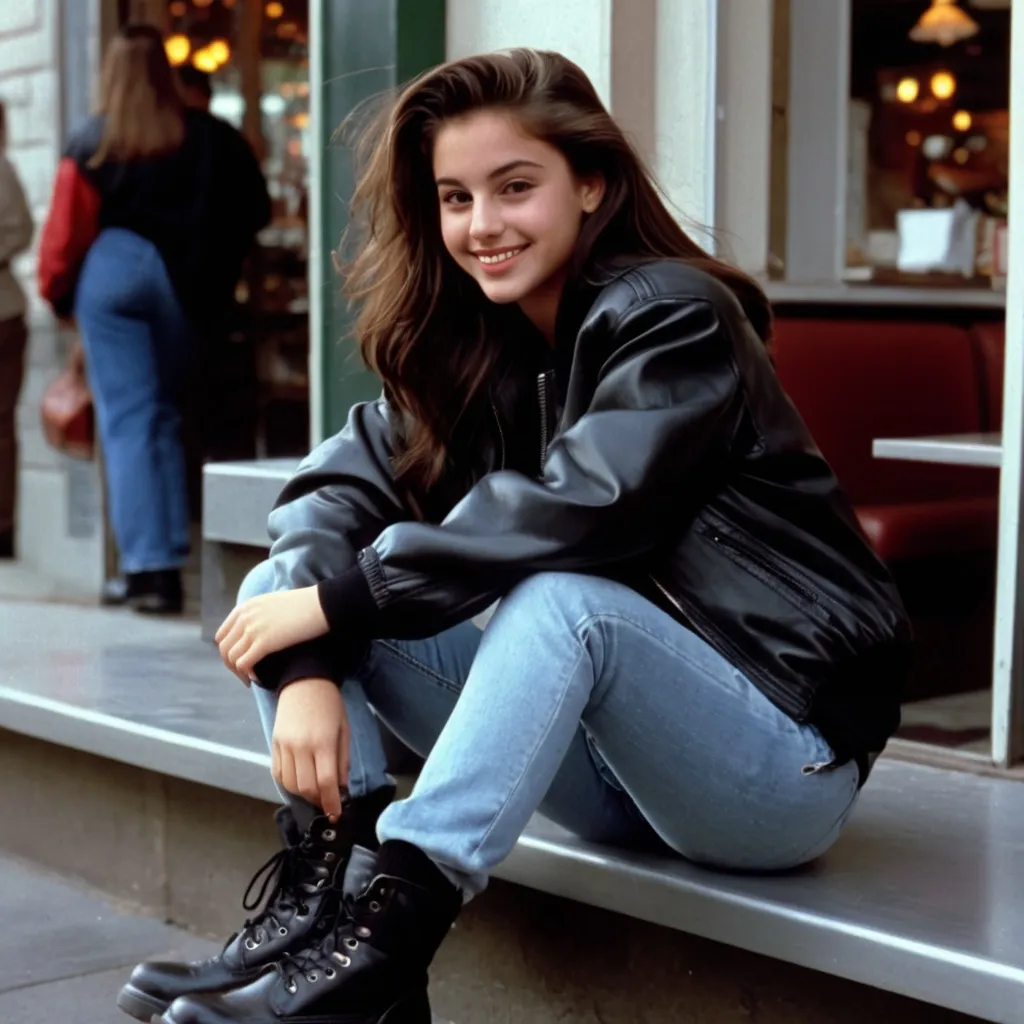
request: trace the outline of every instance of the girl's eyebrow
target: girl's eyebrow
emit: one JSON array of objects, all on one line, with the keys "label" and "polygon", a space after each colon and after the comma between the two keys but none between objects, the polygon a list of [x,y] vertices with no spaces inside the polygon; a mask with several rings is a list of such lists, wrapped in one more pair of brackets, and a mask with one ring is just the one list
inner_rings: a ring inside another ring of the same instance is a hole
[{"label": "girl's eyebrow", "polygon": [[[488,174],[488,179],[495,179],[522,167],[530,167],[543,169],[543,165],[533,161],[525,159],[518,159],[509,162],[495,169]],[[461,183],[456,179],[444,177],[436,180],[437,187],[446,186],[450,186],[461,187]]]}]

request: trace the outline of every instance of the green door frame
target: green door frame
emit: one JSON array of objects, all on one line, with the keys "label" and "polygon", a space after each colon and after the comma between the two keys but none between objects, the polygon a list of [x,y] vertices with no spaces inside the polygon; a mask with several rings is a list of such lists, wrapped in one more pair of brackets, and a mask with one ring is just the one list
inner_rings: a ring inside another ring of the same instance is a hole
[{"label": "green door frame", "polygon": [[310,0],[311,161],[310,176],[310,434],[314,444],[342,428],[351,405],[379,394],[379,382],[359,363],[350,334],[352,319],[339,296],[339,282],[331,259],[347,222],[348,204],[354,184],[350,157],[341,144],[331,140],[338,126],[361,103],[401,84],[422,71],[445,60],[445,0]]}]

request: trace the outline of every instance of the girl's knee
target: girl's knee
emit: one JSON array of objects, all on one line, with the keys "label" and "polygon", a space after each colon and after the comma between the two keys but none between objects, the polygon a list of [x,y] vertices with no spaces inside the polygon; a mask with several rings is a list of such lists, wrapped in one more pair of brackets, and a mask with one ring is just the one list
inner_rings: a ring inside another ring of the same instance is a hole
[{"label": "girl's knee", "polygon": [[272,592],[275,588],[275,574],[269,559],[261,562],[251,569],[244,579],[239,589],[237,597],[237,604],[258,596]]},{"label": "girl's knee", "polygon": [[580,624],[620,607],[628,590],[614,581],[579,573],[561,572],[543,572],[532,575],[516,585],[502,600],[499,611],[505,623],[526,620],[539,625],[575,631]]},{"label": "girl's knee", "polygon": [[564,607],[572,602],[571,599],[586,591],[587,587],[595,582],[594,578],[580,574],[564,572],[540,572],[528,577],[513,587],[503,600],[502,604],[538,611],[553,607]]}]

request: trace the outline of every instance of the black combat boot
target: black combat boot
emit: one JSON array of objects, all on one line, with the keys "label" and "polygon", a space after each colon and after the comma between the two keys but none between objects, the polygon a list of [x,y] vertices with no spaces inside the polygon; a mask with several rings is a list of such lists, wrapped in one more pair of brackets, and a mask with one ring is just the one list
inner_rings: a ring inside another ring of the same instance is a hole
[{"label": "black combat boot", "polygon": [[[391,787],[345,803],[340,820],[333,825],[326,816],[316,817],[304,835],[299,832],[290,809],[282,808],[275,815],[285,847],[258,870],[246,891],[242,906],[247,910],[263,909],[230,938],[219,955],[192,963],[146,962],[138,965],[117,998],[117,1006],[127,1014],[147,1022],[164,1011],[179,996],[195,993],[211,993],[243,985],[255,979],[262,970],[288,953],[308,947],[328,933],[336,922],[340,895],[333,882],[345,869],[354,845],[375,845],[376,820],[395,794]],[[257,886],[261,887],[254,899],[249,899]]]},{"label": "black combat boot", "polygon": [[432,1024],[427,988],[427,969],[462,906],[461,893],[419,849],[401,841],[385,842],[375,857],[367,851],[354,850],[344,879],[341,909],[333,930],[319,944],[289,956],[250,984],[215,996],[188,996],[175,1001],[162,1019],[167,1024],[282,1024],[300,1021],[304,1024]]}]

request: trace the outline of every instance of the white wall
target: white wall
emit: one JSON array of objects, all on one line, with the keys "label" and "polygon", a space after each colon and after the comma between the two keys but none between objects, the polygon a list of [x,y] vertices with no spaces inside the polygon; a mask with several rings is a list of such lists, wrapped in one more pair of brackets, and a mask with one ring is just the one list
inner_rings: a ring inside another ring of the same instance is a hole
[{"label": "white wall", "polygon": [[527,46],[558,51],[581,66],[591,78],[603,100],[609,103],[611,84],[610,57],[612,0],[448,0],[446,52],[450,59],[517,46]]},{"label": "white wall", "polygon": [[672,205],[686,223],[710,224],[713,218],[714,164],[713,80],[715,68],[715,0],[447,0],[447,56],[453,58],[520,45],[559,50],[587,71],[601,96],[646,157]]}]

